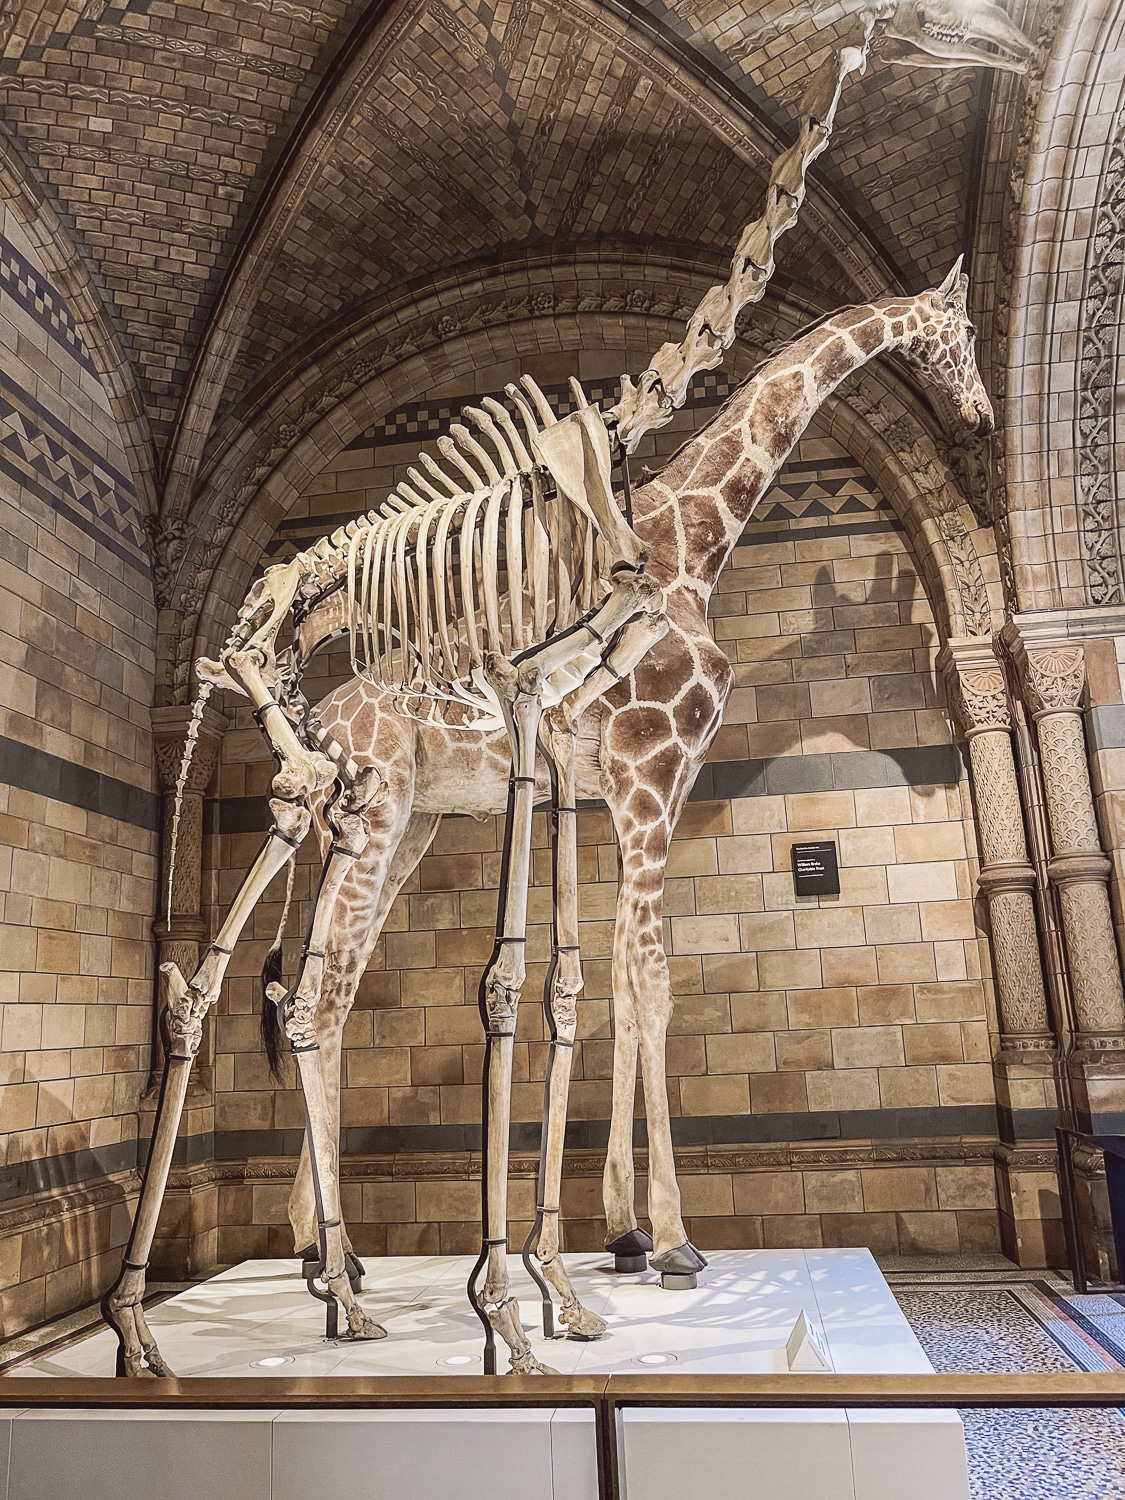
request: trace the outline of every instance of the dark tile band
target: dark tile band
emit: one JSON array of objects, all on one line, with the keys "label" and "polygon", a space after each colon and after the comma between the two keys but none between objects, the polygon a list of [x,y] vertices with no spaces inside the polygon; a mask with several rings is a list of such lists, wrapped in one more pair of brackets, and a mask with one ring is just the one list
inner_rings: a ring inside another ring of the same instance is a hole
[{"label": "dark tile band", "polygon": [[[773,759],[708,763],[702,769],[688,800],[695,802],[833,790],[879,789],[897,786],[933,787],[955,785],[966,776],[961,749],[955,745],[936,745],[887,750],[784,756]],[[270,816],[266,797],[209,798],[204,805],[204,833],[209,834],[263,833],[270,825]],[[601,802],[583,801],[582,807],[602,806]]]},{"label": "dark tile band", "polygon": [[155,832],[160,829],[160,797],[154,793],[0,735],[0,782],[11,786]]}]

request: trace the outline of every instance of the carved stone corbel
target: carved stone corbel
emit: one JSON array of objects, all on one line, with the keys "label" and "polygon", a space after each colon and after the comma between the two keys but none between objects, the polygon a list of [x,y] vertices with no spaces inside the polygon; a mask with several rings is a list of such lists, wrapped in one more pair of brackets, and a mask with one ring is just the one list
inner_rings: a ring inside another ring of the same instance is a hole
[{"label": "carved stone corbel", "polygon": [[1035,875],[1027,849],[1011,735],[1012,725],[1003,673],[989,641],[974,638],[948,643],[941,661],[952,703],[968,740],[982,864],[977,886],[988,903],[1002,1033],[1001,1042],[1005,1052],[1050,1051],[1053,1047],[1037,934],[1034,900]]},{"label": "carved stone corbel", "polygon": [[1008,642],[1037,731],[1053,853],[1048,865],[1048,877],[1058,891],[1078,1027],[1077,1046],[1082,1051],[1125,1051],[1125,1002],[1107,886],[1112,864],[1101,848],[1095,813],[1082,714],[1086,683],[1084,647],[1078,642],[1036,643],[1022,641],[1013,629]]}]

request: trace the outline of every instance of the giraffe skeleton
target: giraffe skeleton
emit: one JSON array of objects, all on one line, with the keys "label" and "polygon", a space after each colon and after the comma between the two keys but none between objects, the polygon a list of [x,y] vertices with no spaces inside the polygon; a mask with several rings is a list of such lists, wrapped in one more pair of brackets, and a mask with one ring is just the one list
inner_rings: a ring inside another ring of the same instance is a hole
[{"label": "giraffe skeleton", "polygon": [[[613,652],[546,722],[549,751],[560,769],[560,806],[570,808],[576,795],[605,796],[618,833],[623,862],[614,948],[615,1055],[612,1118],[604,1190],[610,1239],[636,1233],[631,1140],[633,1091],[639,1053],[649,1122],[649,1210],[655,1239],[653,1265],[688,1272],[702,1262],[686,1238],[676,1185],[664,1074],[664,1040],[672,1004],[661,930],[663,867],[679,812],[717,729],[733,675],[705,624],[707,595],[754,508],[817,407],[853,369],[879,354],[898,349],[952,399],[963,427],[987,431],[993,416],[973,356],[959,264],[939,289],[836,313],[770,360],[635,498],[635,533],[657,608],[640,612],[616,644],[634,658],[625,672],[613,669]],[[514,759],[516,787],[508,789],[513,848],[526,847],[537,779],[541,676],[510,666],[492,672],[513,745],[506,758],[499,732],[467,732],[402,713],[399,691],[362,676],[331,695],[306,722],[309,747],[265,682],[262,650],[243,620],[211,681],[227,675],[252,698],[259,720],[282,759],[271,802],[276,821],[242,890],[189,986],[171,965],[162,966],[170,1039],[162,1105],[147,1180],[121,1278],[104,1305],[121,1341],[120,1368],[132,1373],[168,1373],[142,1314],[143,1262],[132,1258],[152,1238],[202,1014],[217,994],[233,944],[265,885],[290,860],[313,820],[315,805],[338,776],[346,788],[335,809],[316,806],[318,834],[327,859],[297,982],[283,999],[310,1120],[292,1209],[299,1244],[313,1210],[327,1290],[345,1305],[350,1335],[377,1338],[383,1333],[360,1308],[348,1279],[336,1181],[339,1032],[390,902],[426,850],[443,811],[496,812]],[[499,942],[481,988],[490,1044],[501,1052],[501,1067],[486,1071],[490,1127],[507,1140],[512,1039],[522,978],[522,945]],[[487,1245],[478,1264],[488,1263],[480,1304],[489,1324],[509,1343],[514,1371],[543,1369],[533,1357],[508,1288],[503,1219],[504,1151],[492,1155],[486,1168]],[[548,1124],[561,1125],[580,985],[578,954],[562,939],[577,931],[577,908],[559,910],[556,943],[560,965],[548,1000],[555,1039],[563,1041],[558,1077],[548,1076]],[[563,1297],[563,1317],[582,1336],[597,1334],[599,1322],[577,1302],[558,1255],[557,1179],[561,1178],[561,1129],[550,1130],[544,1157],[552,1201],[541,1199],[534,1252]],[[319,627],[303,621],[304,648],[339,632],[340,606],[327,598]],[[526,878],[502,891],[501,920],[526,918]],[[629,630],[657,620],[661,634],[640,642],[627,641]],[[573,844],[556,839],[556,863],[573,858]],[[272,600],[259,596],[250,624],[255,626]]]},{"label": "giraffe skeleton", "polygon": [[[571,1333],[595,1337],[605,1325],[580,1305],[558,1256],[562,1139],[580,989],[574,803],[593,741],[598,774],[585,777],[610,803],[622,851],[622,878],[614,945],[615,1048],[612,1120],[603,1189],[611,1244],[643,1244],[633,1208],[632,1103],[640,1054],[650,1137],[650,1206],[658,1270],[689,1275],[705,1263],[684,1234],[671,1143],[663,1053],[671,1002],[660,924],[664,861],[679,812],[719,723],[732,671],[706,630],[706,599],[719,567],[691,573],[689,530],[718,565],[819,402],[853,368],[884,348],[907,348],[954,394],[967,426],[991,425],[991,408],[976,373],[959,267],[934,294],[846,312],[829,321],[761,441],[748,427],[732,445],[724,480],[693,495],[670,489],[636,532],[620,515],[609,484],[610,431],[624,454],[683,403],[692,373],[715,366],[733,339],[738,311],[765,292],[776,239],[796,222],[809,165],[828,143],[843,80],[865,67],[874,26],[898,7],[844,5],[861,13],[861,38],[826,60],[802,100],[799,141],[774,163],[764,216],[743,233],[727,284],[707,293],[679,346],[666,345],[608,413],[590,408],[576,385],[577,411],[559,423],[532,382],[514,395],[532,453],[498,402],[464,413],[492,444],[503,470],[463,424],[438,446],[470,490],[425,456],[384,507],[264,575],[250,591],[218,662],[198,661],[199,687],[178,778],[167,881],[171,903],[180,803],[209,692],[221,685],[245,694],[280,766],[271,786],[274,826],[190,984],[173,965],[161,965],[159,996],[167,1041],[162,1094],[140,1200],[119,1277],[101,1304],[119,1339],[118,1373],[169,1374],[143,1315],[145,1272],[204,1016],[218,994],[235,942],[269,881],[292,860],[315,819],[325,861],[295,985],[266,989],[283,1017],[305,1096],[306,1138],[290,1211],[299,1244],[314,1212],[324,1301],[343,1304],[352,1338],[385,1336],[359,1305],[351,1285],[337,1179],[340,1033],[357,981],[392,902],[449,810],[498,811],[498,720],[509,742],[505,867],[494,954],[482,981],[480,1007],[486,1030],[486,1154],[481,1188],[486,1240],[474,1271],[488,1269],[475,1309],[486,1327],[486,1362],[497,1330],[509,1345],[514,1372],[539,1372],[507,1287],[506,1160],[515,1020],[521,985],[538,738],[555,768],[555,956],[544,1004],[551,1038],[536,1222],[528,1241],[561,1299]],[[300,657],[346,628],[357,678],[312,717],[300,693]],[[456,809],[418,786],[424,736],[441,744],[474,739],[478,750]],[[960,0],[927,0],[912,7],[905,37],[924,66],[999,62],[995,52],[959,52],[926,17]],[[683,454],[725,448],[713,431],[742,398],[767,406],[771,385],[759,374],[665,471],[687,480]],[[669,755],[652,744],[652,722],[615,747],[614,730],[651,709],[670,723]],[[838,320],[876,310],[882,333],[867,344]],[[557,507],[548,521],[538,483],[544,471],[554,479]],[[293,616],[297,649],[277,654],[276,633]],[[493,546],[502,536],[508,553],[504,590]],[[348,936],[349,906],[363,912],[360,936]],[[456,570],[444,545],[454,533],[461,542]],[[658,677],[650,699],[637,699],[645,675]],[[989,7],[989,45],[1004,45]],[[687,525],[687,499],[705,514]],[[940,314],[937,339],[923,312]],[[652,546],[661,560],[645,573]]]}]

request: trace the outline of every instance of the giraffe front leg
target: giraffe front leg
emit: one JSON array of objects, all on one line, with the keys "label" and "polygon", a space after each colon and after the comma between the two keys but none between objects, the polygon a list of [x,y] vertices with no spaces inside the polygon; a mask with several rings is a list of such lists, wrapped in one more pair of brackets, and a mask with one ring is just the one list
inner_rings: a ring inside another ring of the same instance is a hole
[{"label": "giraffe front leg", "polygon": [[[613,971],[615,1023],[620,1029],[623,1010],[626,1030],[620,1068],[615,1053],[614,1114],[611,1130],[611,1150],[618,1183],[623,1179],[622,1163],[628,1161],[631,1184],[631,1119],[636,1060],[639,1052],[643,1080],[649,1147],[649,1212],[655,1241],[650,1263],[669,1290],[690,1287],[707,1261],[690,1242],[683,1223],[672,1142],[666,1078],[665,1040],[673,1003],[662,929],[663,877],[672,824],[662,819],[657,825],[631,827],[621,839],[622,871],[615,936]],[[625,1210],[635,1226],[631,1201],[614,1203],[626,1246],[630,1239]],[[607,1181],[610,1177],[610,1161],[607,1157]]]},{"label": "giraffe front leg", "polygon": [[[319,1263],[308,1281],[324,1280],[328,1295],[344,1305],[349,1339],[379,1339],[386,1332],[367,1315],[356,1299],[352,1281],[354,1273],[346,1252],[340,1207],[336,1136],[325,1081],[315,1019],[323,985],[327,940],[342,885],[366,847],[371,833],[365,813],[382,792],[383,784],[377,771],[368,767],[342,795],[334,820],[334,829],[293,991],[281,1000],[283,1027],[297,1064],[305,1104],[306,1134],[317,1215]],[[333,1309],[327,1319],[330,1336],[336,1319]]]}]

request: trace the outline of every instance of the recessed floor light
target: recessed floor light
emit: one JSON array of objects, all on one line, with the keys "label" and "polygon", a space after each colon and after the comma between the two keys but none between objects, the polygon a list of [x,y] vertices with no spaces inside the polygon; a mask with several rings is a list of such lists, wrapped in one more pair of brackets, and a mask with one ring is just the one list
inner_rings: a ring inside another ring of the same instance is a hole
[{"label": "recessed floor light", "polygon": [[652,1366],[664,1365],[676,1362],[676,1355],[668,1353],[648,1353],[636,1357],[633,1362],[641,1365]]},{"label": "recessed floor light", "polygon": [[271,1368],[279,1367],[293,1362],[293,1357],[277,1355],[275,1356],[268,1356],[252,1362],[252,1367]]},{"label": "recessed floor light", "polygon": [[477,1362],[477,1356],[464,1355],[452,1355],[438,1360],[437,1364],[445,1366],[463,1366],[473,1364]]}]

